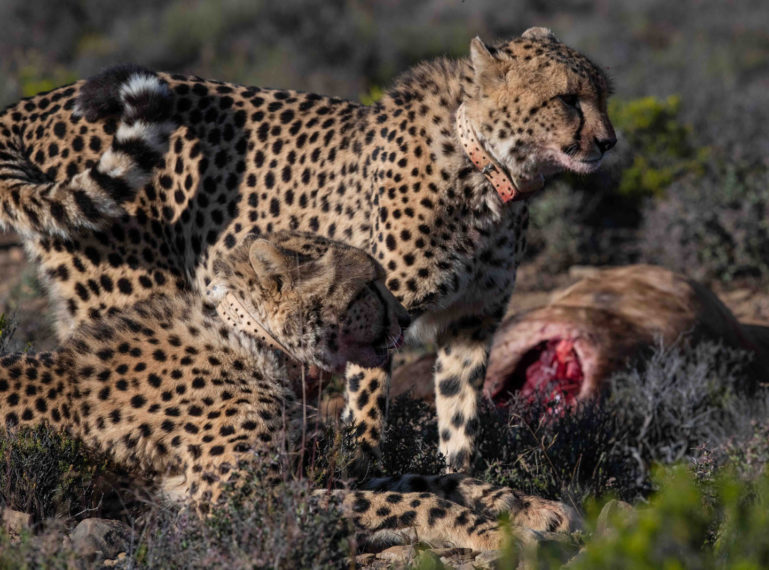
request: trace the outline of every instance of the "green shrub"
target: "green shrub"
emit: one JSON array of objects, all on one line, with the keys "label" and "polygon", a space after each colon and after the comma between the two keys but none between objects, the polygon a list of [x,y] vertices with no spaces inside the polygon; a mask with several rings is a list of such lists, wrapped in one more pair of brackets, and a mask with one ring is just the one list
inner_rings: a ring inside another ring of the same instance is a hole
[{"label": "green shrub", "polygon": [[584,552],[572,563],[574,568],[690,568],[694,569],[723,568],[757,569],[766,568],[769,563],[769,544],[766,540],[769,529],[769,476],[765,473],[753,481],[747,482],[727,472],[720,473],[715,484],[715,502],[709,501],[690,470],[682,466],[658,470],[655,479],[658,491],[650,500],[648,506],[638,508],[633,516],[617,517],[610,521],[611,532],[595,535],[586,544]]},{"label": "green shrub", "polygon": [[620,132],[621,144],[618,151],[630,154],[629,164],[622,170],[617,190],[620,194],[633,198],[660,197],[674,180],[684,174],[701,173],[704,162],[708,156],[707,149],[695,148],[691,140],[691,129],[681,123],[679,117],[681,98],[675,94],[663,100],[652,96],[626,101],[616,98],[609,101],[609,114],[616,130]]},{"label": "green shrub", "polygon": [[[764,472],[754,480],[746,481],[727,470],[720,471],[708,491],[686,465],[679,465],[656,468],[654,476],[656,491],[646,503],[632,510],[618,509],[608,510],[599,517],[601,502],[592,501],[582,550],[567,563],[570,569],[586,569],[601,568],[629,570],[678,569],[765,569],[769,563],[769,544],[766,540],[769,529],[769,473]],[[554,556],[558,552],[545,543],[536,549],[517,547],[508,529],[508,543],[514,547],[503,550],[498,568],[516,568],[521,557],[531,568],[560,568],[564,561]]]},{"label": "green shrub", "polygon": [[57,87],[73,82],[78,79],[77,75],[72,72],[60,67],[56,67],[50,70],[42,68],[41,64],[35,63],[34,57],[31,63],[27,63],[18,70],[18,80],[20,84],[22,97],[27,97],[35,95],[41,92],[49,91]]}]

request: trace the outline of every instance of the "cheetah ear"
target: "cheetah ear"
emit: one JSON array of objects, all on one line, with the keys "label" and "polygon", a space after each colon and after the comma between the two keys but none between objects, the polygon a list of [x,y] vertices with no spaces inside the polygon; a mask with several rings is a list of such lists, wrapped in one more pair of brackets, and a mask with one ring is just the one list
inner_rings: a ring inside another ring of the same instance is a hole
[{"label": "cheetah ear", "polygon": [[329,249],[317,263],[327,276],[329,284],[339,288],[358,287],[361,282],[374,281],[378,276],[375,271],[375,267],[366,253],[356,248],[349,248],[340,245]]},{"label": "cheetah ear", "polygon": [[523,32],[521,37],[527,39],[541,40],[558,41],[557,37],[555,35],[550,29],[543,27],[532,27]]},{"label": "cheetah ear", "polygon": [[265,291],[271,294],[280,294],[286,286],[293,286],[293,282],[290,269],[290,260],[273,244],[265,239],[256,239],[249,248],[249,260],[260,284]]},{"label": "cheetah ear", "polygon": [[325,296],[340,275],[337,264],[334,263],[335,247],[329,247],[321,256],[316,259],[305,262],[297,268],[297,276],[296,287],[302,297]]},{"label": "cheetah ear", "polygon": [[470,57],[475,74],[476,82],[480,84],[482,78],[503,77],[498,69],[498,61],[478,35],[471,41],[470,48]]}]

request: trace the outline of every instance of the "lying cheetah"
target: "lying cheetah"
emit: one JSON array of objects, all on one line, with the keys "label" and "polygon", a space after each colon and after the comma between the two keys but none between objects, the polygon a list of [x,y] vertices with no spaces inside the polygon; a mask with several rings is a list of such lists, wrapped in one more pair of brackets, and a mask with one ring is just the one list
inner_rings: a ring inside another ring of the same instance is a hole
[{"label": "lying cheetah", "polygon": [[[224,483],[238,484],[239,465],[255,450],[269,455],[285,447],[295,452],[300,440],[301,409],[287,385],[285,366],[262,338],[285,348],[293,358],[333,371],[342,371],[348,362],[368,367],[381,365],[388,349],[387,339],[399,337],[404,310],[384,286],[384,270],[365,252],[312,235],[281,231],[267,240],[253,236],[229,252],[216,255],[208,302],[192,292],[171,298],[161,294],[81,326],[56,352],[38,354],[11,354],[0,357],[0,415],[6,428],[44,423],[80,438],[125,465],[163,479],[162,489],[172,497],[193,501],[203,512],[219,499]],[[337,491],[344,511],[373,541],[416,539],[478,549],[498,548],[501,536],[493,515],[510,509],[517,524],[541,530],[568,530],[576,523],[575,514],[564,505],[500,489],[459,475],[424,477],[409,475],[396,478],[372,480],[363,491]],[[217,310],[237,327],[227,327],[215,316]],[[265,484],[282,477],[274,469]]]},{"label": "lying cheetah", "polygon": [[[59,336],[64,339],[75,327],[153,295],[205,290],[212,279],[215,254],[235,249],[250,235],[265,235],[281,229],[309,231],[359,247],[373,255],[387,271],[387,286],[412,314],[411,337],[438,345],[435,384],[441,449],[453,470],[467,470],[478,428],[478,392],[484,378],[489,342],[510,297],[528,223],[526,199],[552,174],[565,170],[584,173],[595,171],[616,139],[605,109],[610,90],[604,73],[581,54],[560,43],[549,30],[534,27],[513,40],[488,47],[478,37],[470,43],[470,57],[456,61],[440,59],[418,65],[400,77],[379,102],[370,106],[314,94],[243,86],[127,67],[113,69],[91,79],[22,101],[0,115],[0,221],[25,233],[27,251],[37,262],[57,310]],[[348,369],[346,417],[357,423],[363,448],[375,452],[381,435],[388,377],[384,367],[369,369],[353,364]],[[150,183],[134,194],[117,173],[100,166],[105,150],[143,129],[173,124],[168,152],[159,157],[152,145],[118,144],[120,154],[141,158],[145,167],[159,164]],[[69,196],[58,191],[67,180],[85,175],[98,181],[92,192]],[[121,131],[120,118],[143,102],[153,109]]]}]

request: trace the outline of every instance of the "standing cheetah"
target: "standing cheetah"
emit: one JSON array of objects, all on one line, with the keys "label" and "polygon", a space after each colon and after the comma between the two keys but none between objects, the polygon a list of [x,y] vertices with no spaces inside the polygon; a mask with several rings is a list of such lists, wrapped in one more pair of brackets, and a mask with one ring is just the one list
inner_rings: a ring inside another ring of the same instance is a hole
[{"label": "standing cheetah", "polygon": [[[372,258],[360,250],[312,235],[281,231],[267,240],[252,236],[225,254],[217,252],[207,301],[193,291],[172,297],[158,295],[80,326],[55,352],[40,354],[12,354],[0,356],[0,417],[5,428],[44,424],[60,429],[111,455],[118,462],[162,480],[162,488],[170,497],[191,501],[204,513],[218,500],[225,484],[240,484],[239,468],[254,450],[268,457],[286,448],[291,454],[300,450],[302,410],[289,389],[282,360],[263,342],[262,334],[284,347],[295,359],[330,370],[343,371],[348,361],[364,366],[381,366],[390,338],[398,338],[405,311],[384,286],[384,271]],[[401,541],[415,537],[428,542],[447,542],[474,549],[499,548],[501,537],[494,515],[510,509],[516,524],[540,530],[569,530],[577,519],[567,506],[497,488],[459,475],[424,477],[410,475],[370,481],[363,490],[338,492],[344,513],[373,541]],[[268,465],[264,485],[282,480],[279,468]],[[228,327],[216,314],[217,309],[233,323]]]},{"label": "standing cheetah", "polygon": [[[435,384],[441,449],[452,470],[467,470],[479,426],[477,408],[491,337],[509,301],[528,223],[526,198],[543,185],[545,178],[560,171],[593,172],[616,140],[606,109],[610,88],[603,72],[581,54],[559,42],[549,30],[534,27],[513,40],[487,47],[478,37],[471,42],[469,59],[423,62],[401,76],[378,103],[370,106],[314,94],[237,85],[122,66],[91,79],[22,101],[0,114],[0,222],[27,232],[26,249],[37,262],[57,310],[59,336],[64,339],[76,326],[156,293],[202,292],[212,280],[214,254],[234,249],[250,235],[265,235],[281,229],[309,231],[361,248],[376,258],[387,272],[387,286],[412,314],[409,336],[438,345]],[[160,163],[151,181],[136,193],[99,164],[101,155],[120,138],[119,119],[142,101],[152,101],[153,112],[133,122],[124,134],[173,123],[168,152],[161,157],[144,145],[122,145],[120,152]],[[347,418],[356,423],[363,451],[375,452],[381,435],[388,377],[385,369],[352,365],[347,368]],[[96,174],[100,188],[85,201],[58,194],[56,185],[84,173]],[[24,185],[5,183],[7,178],[27,178]],[[69,208],[48,200],[53,196],[71,204]]]}]

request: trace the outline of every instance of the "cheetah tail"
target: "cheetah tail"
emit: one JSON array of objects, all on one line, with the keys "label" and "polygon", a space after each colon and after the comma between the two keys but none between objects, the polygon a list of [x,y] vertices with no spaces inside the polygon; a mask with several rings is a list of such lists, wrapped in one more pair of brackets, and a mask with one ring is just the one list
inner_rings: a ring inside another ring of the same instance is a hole
[{"label": "cheetah tail", "polygon": [[166,83],[151,72],[132,67],[129,72],[124,72],[123,80],[108,85],[107,78],[120,79],[108,71],[86,82],[81,89],[76,110],[90,120],[100,120],[107,113],[119,114],[120,120],[111,145],[95,165],[65,180],[52,180],[32,161],[22,147],[7,140],[0,140],[0,228],[7,226],[24,235],[54,234],[67,238],[74,232],[84,229],[100,229],[126,213],[121,204],[132,199],[137,191],[151,180],[153,169],[163,165],[163,158],[168,148],[169,137],[175,126],[170,119],[171,93]]}]

